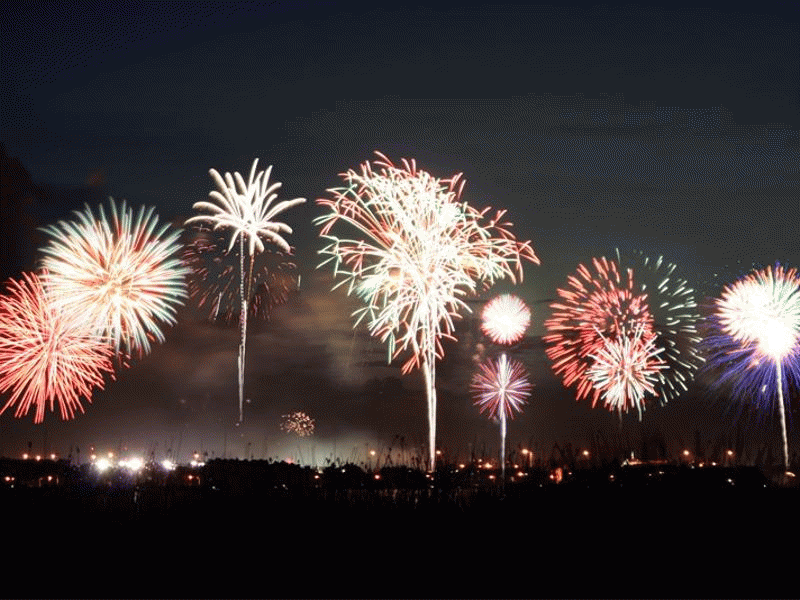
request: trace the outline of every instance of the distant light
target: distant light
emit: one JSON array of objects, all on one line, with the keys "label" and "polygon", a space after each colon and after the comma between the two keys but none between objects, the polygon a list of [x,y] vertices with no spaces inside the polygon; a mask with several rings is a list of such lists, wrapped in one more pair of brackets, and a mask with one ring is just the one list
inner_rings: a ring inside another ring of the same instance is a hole
[{"label": "distant light", "polygon": [[175,463],[174,463],[169,459],[164,459],[161,463],[161,465],[165,470],[170,471],[175,469],[176,467]]},{"label": "distant light", "polygon": [[99,472],[104,472],[112,466],[111,461],[106,458],[101,458],[95,462],[95,466]]},{"label": "distant light", "polygon": [[137,472],[141,470],[144,466],[144,462],[141,458],[137,457],[132,457],[126,460],[122,460],[118,463],[120,467],[124,467],[133,472]]}]

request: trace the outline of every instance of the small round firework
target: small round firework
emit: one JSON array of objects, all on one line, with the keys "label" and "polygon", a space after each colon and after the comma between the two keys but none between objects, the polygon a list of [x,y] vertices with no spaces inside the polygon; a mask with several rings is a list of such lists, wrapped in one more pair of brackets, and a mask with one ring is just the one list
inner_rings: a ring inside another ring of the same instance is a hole
[{"label": "small round firework", "polygon": [[305,413],[301,411],[296,411],[287,415],[283,415],[284,420],[280,428],[287,433],[294,433],[299,437],[312,436],[315,429],[315,421]]},{"label": "small round firework", "polygon": [[482,330],[494,343],[508,345],[518,342],[523,336],[530,323],[531,313],[525,302],[515,295],[511,294],[504,294],[496,297],[486,304],[482,313]]}]

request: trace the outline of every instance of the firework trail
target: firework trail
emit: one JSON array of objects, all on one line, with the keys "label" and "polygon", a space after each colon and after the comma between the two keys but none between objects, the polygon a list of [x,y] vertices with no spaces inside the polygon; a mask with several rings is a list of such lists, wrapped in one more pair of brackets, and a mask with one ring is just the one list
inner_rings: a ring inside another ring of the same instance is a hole
[{"label": "firework trail", "polygon": [[315,421],[305,413],[301,411],[297,411],[283,416],[284,420],[281,425],[281,429],[287,433],[293,433],[299,437],[312,436],[315,429]]},{"label": "firework trail", "polygon": [[66,318],[62,311],[49,302],[43,291],[41,280],[37,275],[25,273],[20,281],[10,280],[7,285],[7,294],[0,296],[0,392],[13,391],[0,413],[16,404],[15,417],[27,416],[31,406],[35,406],[34,423],[42,423],[48,402],[52,413],[57,402],[63,420],[74,418],[76,411],[84,412],[80,396],[90,402],[93,388],[104,388],[104,374],[113,378],[112,356],[114,350],[109,343],[85,328],[76,327],[74,320]]},{"label": "firework trail", "polygon": [[[226,171],[224,178],[213,168],[209,172],[219,190],[210,191],[210,197],[216,202],[198,202],[192,207],[196,210],[205,210],[212,214],[192,217],[186,223],[205,223],[213,225],[213,230],[228,230],[232,232],[227,252],[232,250],[238,237],[239,243],[239,296],[241,305],[240,314],[240,338],[238,364],[239,380],[239,423],[243,421],[243,395],[248,303],[252,296],[255,254],[265,252],[265,247],[262,238],[276,245],[286,254],[291,254],[291,249],[282,234],[292,233],[292,229],[284,223],[273,220],[278,214],[306,201],[304,197],[287,200],[272,204],[282,183],[269,183],[272,166],[256,174],[258,159],[254,159],[247,184],[237,171],[232,175]],[[247,272],[245,268],[245,242],[249,259]]]},{"label": "firework trail", "polygon": [[175,324],[176,308],[183,304],[186,293],[185,276],[188,271],[177,256],[179,251],[179,231],[168,232],[169,224],[157,229],[158,219],[152,209],[141,207],[136,216],[124,201],[119,206],[110,198],[111,213],[107,216],[101,205],[96,219],[88,205],[83,212],[76,211],[77,220],[43,228],[52,238],[42,251],[45,255],[41,263],[47,274],[42,278],[45,292],[58,309],[77,322],[89,326],[98,334],[111,340],[118,353],[123,346],[128,354],[138,350],[140,356],[150,351],[150,340],[164,341],[159,323]]},{"label": "firework trail", "polygon": [[[453,321],[461,310],[470,310],[462,298],[475,292],[479,284],[487,286],[502,278],[522,279],[522,260],[540,263],[529,242],[519,243],[510,232],[511,223],[504,221],[504,211],[499,211],[484,224],[489,208],[478,211],[459,199],[464,185],[460,173],[448,179],[439,179],[416,167],[415,161],[404,160],[399,168],[381,153],[374,165],[364,162],[359,173],[352,169],[341,175],[347,186],[328,190],[334,197],[316,201],[330,212],[314,220],[321,228],[320,235],[330,243],[320,252],[328,257],[321,265],[332,263],[335,275],[344,276],[337,286],[348,283],[348,294],[355,292],[367,305],[354,314],[357,326],[364,318],[368,320],[370,333],[387,343],[390,361],[406,351],[412,352],[401,368],[404,374],[415,368],[421,368],[425,379],[428,406],[430,469],[434,470],[436,413],[435,361],[443,356],[442,337],[453,339]],[[339,222],[355,229],[362,236],[354,239],[336,237],[330,233]]]},{"label": "firework trail", "polygon": [[[185,246],[182,258],[191,271],[188,280],[189,297],[193,299],[200,308],[209,311],[209,320],[230,323],[240,319],[239,287],[238,283],[240,259],[236,248],[227,251],[227,241],[217,234],[202,226],[192,233],[192,239]],[[267,249],[255,256],[248,302],[249,318],[269,319],[273,308],[287,302],[291,291],[297,289],[296,264],[288,259],[287,255]]]},{"label": "firework trail", "polygon": [[622,253],[617,249],[617,258],[620,268],[631,268],[634,275],[634,290],[641,294],[646,294],[649,310],[653,317],[654,348],[660,350],[659,358],[667,367],[658,370],[653,393],[663,404],[685,392],[704,360],[700,351],[700,336],[696,327],[700,317],[694,291],[676,271],[676,265],[665,261],[661,256],[654,260],[640,252]]},{"label": "firework trail", "polygon": [[716,385],[731,385],[732,397],[739,400],[750,399],[763,408],[771,406],[776,395],[782,433],[784,466],[789,471],[788,442],[783,390],[791,384],[800,385],[800,279],[796,269],[787,269],[779,265],[757,270],[724,288],[721,297],[715,300],[713,313],[708,320],[708,335],[704,337],[703,345],[707,353],[707,369],[723,372]]}]

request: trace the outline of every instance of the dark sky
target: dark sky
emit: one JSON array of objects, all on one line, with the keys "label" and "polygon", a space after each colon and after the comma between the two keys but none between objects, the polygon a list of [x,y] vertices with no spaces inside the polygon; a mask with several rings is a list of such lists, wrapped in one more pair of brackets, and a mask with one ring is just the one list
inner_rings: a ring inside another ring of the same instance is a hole
[{"label": "dark sky", "polygon": [[[517,351],[536,383],[529,407],[509,427],[509,440],[549,450],[554,441],[585,445],[598,430],[608,438],[663,437],[670,451],[692,440],[696,429],[714,445],[737,433],[730,415],[698,393],[646,411],[641,424],[630,414],[619,429],[617,417],[573,398],[550,373],[540,339],[550,300],[579,262],[623,248],[673,260],[701,295],[715,293],[714,273],[738,274],[753,264],[800,264],[800,137],[800,34],[797,2],[765,1],[704,8],[677,4],[448,5],[377,8],[326,2],[248,3],[48,3],[12,2],[3,8],[0,140],[44,192],[31,209],[39,226],[68,215],[81,191],[156,207],[162,219],[180,224],[214,187],[207,169],[248,172],[255,157],[283,184],[283,198],[306,197],[309,202],[282,215],[290,226],[304,288],[265,323],[254,324],[249,335],[245,425],[236,429],[236,329],[208,326],[187,309],[166,333],[167,342],[109,383],[75,421],[63,423],[52,413],[41,427],[7,413],[0,417],[0,452],[11,455],[31,442],[66,454],[71,446],[163,452],[201,450],[228,455],[354,457],[368,445],[390,445],[397,434],[414,444],[427,438],[421,375],[401,376],[398,363],[386,367],[384,348],[353,327],[349,314],[360,305],[333,286],[329,271],[315,271],[322,243],[311,221],[322,212],[313,201],[339,182],[337,174],[383,152],[393,159],[416,158],[419,166],[442,178],[462,171],[467,182],[463,198],[475,206],[506,208],[519,238],[530,239],[543,264],[526,266],[524,284],[515,290],[534,310],[530,336]],[[439,372],[439,445],[456,451],[497,445],[498,428],[476,412],[467,392],[478,335],[475,321],[468,318]],[[318,436],[298,444],[278,431],[280,414],[305,409],[318,421]],[[774,431],[766,424],[749,431],[756,440],[774,438]]]}]

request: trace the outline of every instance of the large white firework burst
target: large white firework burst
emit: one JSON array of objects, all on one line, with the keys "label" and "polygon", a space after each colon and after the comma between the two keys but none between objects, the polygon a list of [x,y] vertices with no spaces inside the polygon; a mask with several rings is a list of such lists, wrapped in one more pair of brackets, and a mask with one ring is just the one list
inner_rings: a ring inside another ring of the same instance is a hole
[{"label": "large white firework burst", "polygon": [[258,159],[254,159],[247,184],[237,171],[232,175],[227,171],[223,178],[214,168],[208,171],[220,191],[214,190],[209,195],[217,204],[205,201],[194,203],[193,209],[210,211],[211,215],[198,215],[187,220],[186,224],[203,222],[212,225],[215,230],[223,229],[232,231],[228,250],[232,249],[237,239],[247,243],[249,256],[256,252],[263,252],[265,248],[262,237],[275,244],[283,251],[289,253],[291,248],[281,234],[292,234],[292,229],[287,224],[273,220],[276,216],[292,207],[305,202],[305,197],[273,203],[282,184],[278,182],[269,183],[272,166],[256,174]]},{"label": "large white firework burst", "polygon": [[[351,170],[342,175],[347,186],[328,190],[334,197],[316,201],[330,211],[314,221],[321,226],[321,236],[330,243],[320,252],[328,257],[322,264],[333,263],[334,274],[345,277],[337,286],[348,283],[348,293],[356,293],[366,304],[356,312],[356,324],[367,318],[371,334],[387,342],[390,359],[410,349],[410,355],[403,366],[404,374],[417,366],[423,370],[427,390],[431,469],[435,459],[435,360],[443,356],[442,337],[453,338],[454,320],[462,310],[470,310],[462,298],[476,292],[478,285],[488,285],[502,278],[522,279],[522,259],[539,264],[529,242],[519,243],[510,232],[502,210],[487,220],[488,209],[478,211],[459,199],[464,183],[459,174],[447,179],[439,179],[416,167],[415,161],[405,161],[399,168],[381,153],[374,167],[366,161],[359,172]],[[339,238],[330,233],[339,222],[355,229],[361,236],[354,238]]]},{"label": "large white firework burst", "polygon": [[715,300],[715,312],[709,319],[709,332],[704,341],[709,358],[709,367],[713,369],[722,368],[722,375],[718,384],[733,382],[732,397],[751,401],[762,407],[777,405],[782,432],[784,466],[789,469],[788,438],[783,389],[791,383],[800,384],[800,277],[795,269],[787,269],[778,264],[772,267],[757,270],[724,288],[721,298]]},{"label": "large white firework burst", "polygon": [[165,224],[158,228],[158,218],[153,211],[142,206],[136,214],[124,201],[119,205],[111,198],[110,203],[111,212],[108,216],[101,204],[97,218],[87,204],[83,212],[75,211],[76,220],[60,222],[43,230],[53,238],[43,249],[44,289],[50,300],[67,318],[71,318],[111,341],[118,352],[122,346],[128,352],[149,353],[151,339],[164,342],[161,323],[174,324],[177,307],[183,304],[186,294],[185,276],[188,271],[178,257],[180,232]]}]

